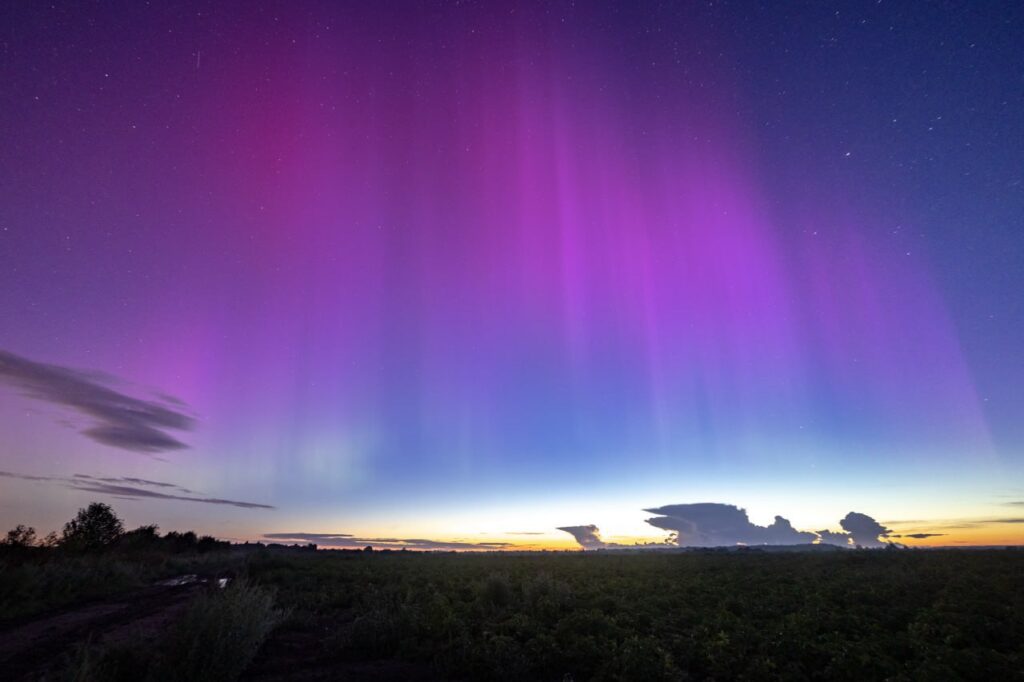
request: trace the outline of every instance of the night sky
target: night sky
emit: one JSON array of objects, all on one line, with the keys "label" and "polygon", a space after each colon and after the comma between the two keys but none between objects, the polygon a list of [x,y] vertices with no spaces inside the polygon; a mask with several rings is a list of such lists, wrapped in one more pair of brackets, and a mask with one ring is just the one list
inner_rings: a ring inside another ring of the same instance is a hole
[{"label": "night sky", "polygon": [[[1024,543],[1024,6],[1019,3],[489,2],[11,3],[0,10],[0,522],[53,530],[91,499],[109,502],[128,521],[240,539],[315,539],[322,544],[468,548],[567,547],[723,538],[721,543],[773,541],[777,514],[802,531],[846,531],[849,511],[871,516],[907,545]],[[723,516],[717,532],[698,527]]]}]

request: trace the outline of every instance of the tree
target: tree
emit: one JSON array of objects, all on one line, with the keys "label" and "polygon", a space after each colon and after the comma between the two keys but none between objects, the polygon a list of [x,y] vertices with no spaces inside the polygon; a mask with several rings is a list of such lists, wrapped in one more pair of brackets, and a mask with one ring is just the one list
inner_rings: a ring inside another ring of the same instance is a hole
[{"label": "tree", "polygon": [[130,531],[125,532],[120,538],[118,542],[118,546],[127,548],[133,550],[142,550],[155,548],[160,544],[161,540],[157,525],[152,524],[142,526]]},{"label": "tree", "polygon": [[88,507],[79,510],[75,518],[66,523],[63,530],[61,545],[68,548],[83,551],[94,551],[107,547],[118,539],[123,533],[123,524],[113,511],[110,506],[103,503],[91,503]]},{"label": "tree", "polygon": [[183,552],[195,549],[198,542],[196,534],[192,531],[181,532],[175,531],[170,531],[165,536],[165,544],[174,552]]},{"label": "tree", "polygon": [[0,544],[13,547],[29,547],[33,545],[36,537],[36,530],[32,527],[28,527],[19,523],[16,527],[8,531],[6,539],[0,542]]}]

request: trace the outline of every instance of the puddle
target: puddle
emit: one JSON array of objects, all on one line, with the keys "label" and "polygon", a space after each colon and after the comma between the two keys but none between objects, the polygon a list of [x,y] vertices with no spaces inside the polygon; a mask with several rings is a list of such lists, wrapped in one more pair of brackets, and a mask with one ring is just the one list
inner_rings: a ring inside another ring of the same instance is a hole
[{"label": "puddle", "polygon": [[201,580],[196,574],[188,574],[156,582],[156,585],[161,586],[183,586],[201,582]]},{"label": "puddle", "polygon": [[[205,583],[209,583],[212,581],[194,574],[187,574],[155,582],[155,586],[171,587],[182,586]],[[216,586],[220,589],[226,588],[232,578],[223,577],[215,580]]]}]

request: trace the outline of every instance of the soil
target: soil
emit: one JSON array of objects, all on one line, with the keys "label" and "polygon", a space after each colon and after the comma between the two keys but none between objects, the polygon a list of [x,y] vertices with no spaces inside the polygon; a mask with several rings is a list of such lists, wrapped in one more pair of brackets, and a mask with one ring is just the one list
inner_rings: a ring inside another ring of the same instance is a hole
[{"label": "soil", "polygon": [[91,640],[96,642],[115,643],[137,636],[147,639],[154,638],[180,614],[191,598],[204,589],[205,585],[192,583],[184,585],[159,585],[118,597],[84,604],[58,612],[6,624],[0,628],[0,669],[5,680],[35,680],[52,671],[61,658],[77,644]]},{"label": "soil", "polygon": [[[155,641],[165,629],[179,617],[191,599],[210,587],[202,582],[169,580],[145,589],[118,597],[81,604],[55,612],[4,624],[0,628],[0,678],[7,682],[38,680],[58,671],[67,654],[78,644],[90,641],[112,645],[127,640]],[[372,682],[435,682],[441,679],[427,667],[394,660],[355,661],[325,656],[324,638],[330,629],[325,625],[298,630],[284,628],[272,634],[241,679],[256,682],[304,682],[322,680],[356,680]]]}]

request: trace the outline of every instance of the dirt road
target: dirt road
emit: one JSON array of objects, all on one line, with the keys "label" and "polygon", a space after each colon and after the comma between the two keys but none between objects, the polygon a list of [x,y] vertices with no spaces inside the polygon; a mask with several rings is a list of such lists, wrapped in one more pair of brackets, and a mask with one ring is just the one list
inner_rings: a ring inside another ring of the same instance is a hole
[{"label": "dirt road", "polygon": [[179,585],[158,585],[112,599],[93,602],[57,612],[0,626],[0,669],[5,680],[34,680],[53,670],[63,654],[69,651],[75,644],[90,640],[107,643],[115,643],[131,637],[155,638],[165,627],[175,620],[190,600],[207,586],[197,583]]}]

